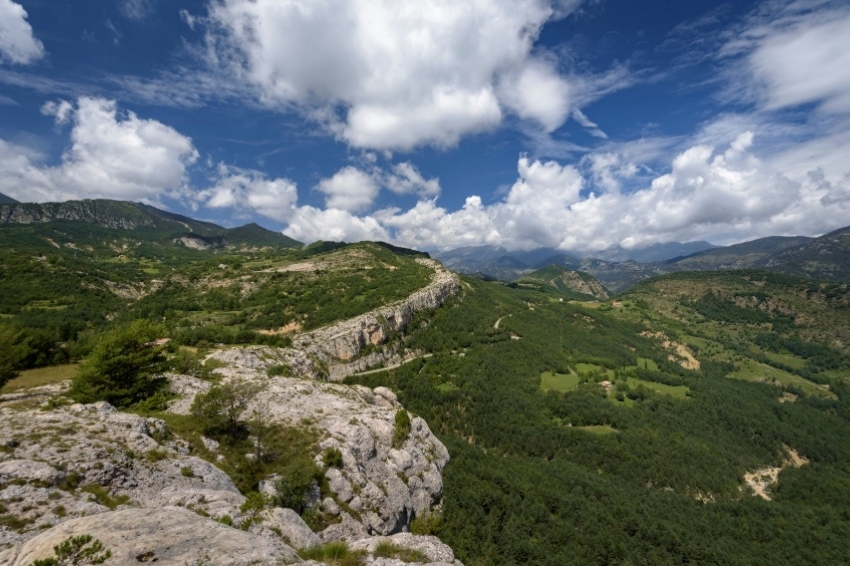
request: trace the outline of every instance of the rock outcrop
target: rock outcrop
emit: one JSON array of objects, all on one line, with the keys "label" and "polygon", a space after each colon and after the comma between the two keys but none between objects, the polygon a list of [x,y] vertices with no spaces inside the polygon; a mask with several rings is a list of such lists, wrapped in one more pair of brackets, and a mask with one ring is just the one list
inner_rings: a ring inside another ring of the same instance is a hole
[{"label": "rock outcrop", "polygon": [[[225,349],[214,356],[227,365],[217,370],[225,380],[248,380],[262,385],[249,410],[262,406],[273,421],[293,426],[310,426],[319,436],[315,462],[320,463],[325,449],[336,448],[342,456],[340,465],[326,469],[327,487],[323,500],[314,499],[325,515],[337,518],[325,529],[316,533],[292,510],[272,507],[257,514],[240,509],[246,500],[228,476],[213,463],[194,456],[191,445],[174,434],[162,420],[119,412],[105,402],[86,405],[61,403],[61,386],[0,397],[0,547],[0,564],[22,566],[52,556],[53,547],[71,536],[91,535],[112,553],[105,565],[155,561],[167,564],[301,564],[296,549],[333,541],[347,541],[352,549],[365,550],[364,565],[401,566],[399,559],[373,556],[380,541],[417,551],[428,560],[412,564],[458,565],[451,550],[434,537],[415,536],[408,532],[413,518],[438,510],[443,490],[441,471],[450,459],[447,451],[421,418],[412,416],[409,436],[394,447],[395,415],[402,408],[392,391],[295,378],[267,377],[266,366],[276,360],[276,349],[254,347]],[[174,413],[187,413],[196,394],[209,390],[210,383],[192,377],[169,375],[172,387],[182,395],[169,409]],[[217,451],[215,440],[203,439],[208,451]],[[270,480],[260,490],[274,485]]]},{"label": "rock outcrop", "polygon": [[[460,287],[457,275],[443,268],[440,263],[430,259],[418,258],[417,262],[435,270],[430,284],[403,300],[339,323],[300,335],[293,340],[294,347],[307,353],[327,366],[330,379],[338,381],[349,375],[367,368],[362,363],[352,362],[367,345],[379,346],[386,343],[391,333],[404,331],[416,312],[435,309],[441,306],[447,298],[457,293]],[[394,359],[392,353],[383,357],[374,357],[373,362],[377,363]]]},{"label": "rock outcrop", "polygon": [[53,547],[70,537],[88,534],[100,541],[112,555],[104,564],[109,565],[130,564],[155,561],[164,564],[222,564],[237,566],[259,564],[288,564],[300,562],[296,552],[279,538],[264,537],[227,526],[180,507],[166,507],[159,509],[130,509],[72,519],[31,539],[21,546],[0,555],[0,562],[12,566],[29,566],[36,560],[54,557]]},{"label": "rock outcrop", "polygon": [[[362,530],[353,530],[333,525],[330,533],[320,535],[324,539],[349,539],[365,533],[385,535],[407,530],[412,519],[429,511],[441,501],[443,488],[441,472],[450,459],[446,447],[433,435],[424,419],[413,416],[410,433],[402,446],[393,448],[395,413],[402,408],[391,391],[381,387],[374,389],[293,378],[267,378],[264,360],[274,359],[275,349],[264,347],[226,348],[213,354],[213,359],[226,362],[226,366],[215,371],[228,379],[252,380],[263,385],[264,389],[254,400],[253,406],[260,406],[276,422],[294,426],[306,421],[321,434],[320,449],[337,448],[342,454],[343,467],[329,469],[326,474],[330,488],[337,499],[359,515]],[[194,394],[209,387],[208,383],[185,376],[179,380],[181,390],[188,393],[170,409],[174,412],[188,414]],[[340,511],[339,516],[349,515],[346,511]]]}]

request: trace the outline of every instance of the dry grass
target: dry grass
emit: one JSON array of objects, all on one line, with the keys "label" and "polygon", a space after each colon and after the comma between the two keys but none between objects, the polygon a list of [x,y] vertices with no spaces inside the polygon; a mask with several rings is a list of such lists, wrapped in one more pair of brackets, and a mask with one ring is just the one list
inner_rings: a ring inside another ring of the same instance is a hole
[{"label": "dry grass", "polygon": [[27,370],[21,372],[20,376],[7,383],[2,389],[2,393],[7,393],[31,388],[49,384],[58,383],[72,378],[77,372],[78,364],[68,364]]}]

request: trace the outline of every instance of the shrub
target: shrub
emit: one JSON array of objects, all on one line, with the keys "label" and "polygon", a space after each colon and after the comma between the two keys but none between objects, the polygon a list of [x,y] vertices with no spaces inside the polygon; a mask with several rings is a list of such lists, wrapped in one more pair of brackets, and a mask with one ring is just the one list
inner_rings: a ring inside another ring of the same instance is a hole
[{"label": "shrub", "polygon": [[226,435],[235,437],[244,432],[244,426],[239,419],[241,415],[246,409],[250,401],[258,391],[258,387],[250,383],[240,381],[213,386],[207,393],[197,395],[191,407],[191,412],[198,420],[204,432],[211,435]]},{"label": "shrub", "polygon": [[154,395],[166,384],[166,379],[156,375],[163,370],[166,359],[163,346],[155,346],[154,341],[165,333],[163,329],[140,320],[133,323],[129,326],[108,332],[96,344],[91,354],[81,366],[73,380],[70,395],[77,402],[86,403],[98,401],[107,401],[117,407],[125,407],[144,400]]},{"label": "shrub", "polygon": [[62,566],[70,564],[76,565],[81,564],[101,564],[111,557],[111,551],[104,548],[103,544],[89,535],[82,535],[68,538],[53,548],[55,557],[34,561],[30,566]]},{"label": "shrub", "polygon": [[275,505],[292,509],[301,515],[307,507],[308,499],[310,493],[316,483],[321,477],[321,471],[312,461],[304,460],[296,460],[291,462],[281,474],[275,485],[276,493],[274,500]]},{"label": "shrub", "polygon": [[404,443],[410,434],[411,423],[409,415],[405,409],[399,409],[395,416],[395,428],[393,440],[393,447],[400,448]]},{"label": "shrub", "polygon": [[442,524],[442,516],[436,513],[428,513],[414,518],[410,526],[412,534],[419,535],[437,535]]},{"label": "shrub", "polygon": [[323,455],[323,462],[326,468],[342,468],[343,464],[343,460],[341,451],[337,448],[331,447],[326,449]]}]

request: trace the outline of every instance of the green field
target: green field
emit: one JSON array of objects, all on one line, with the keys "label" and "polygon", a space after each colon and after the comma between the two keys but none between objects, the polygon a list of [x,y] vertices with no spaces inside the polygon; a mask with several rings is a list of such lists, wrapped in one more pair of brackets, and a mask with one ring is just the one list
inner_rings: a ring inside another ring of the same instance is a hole
[{"label": "green field", "polygon": [[793,386],[798,388],[808,395],[830,398],[835,398],[835,394],[826,387],[812,382],[801,377],[753,360],[744,360],[740,365],[729,377],[749,381],[771,383],[777,383],[787,386]]},{"label": "green field", "polygon": [[542,372],[541,377],[540,389],[544,391],[555,391],[562,392],[573,391],[578,387],[581,377],[579,374],[563,374],[551,372]]},{"label": "green field", "polygon": [[682,385],[678,386],[672,386],[660,383],[648,381],[632,377],[628,377],[626,380],[630,388],[634,389],[640,386],[642,386],[656,393],[673,397],[679,399],[683,399],[687,398],[687,393],[691,390],[686,386]]}]

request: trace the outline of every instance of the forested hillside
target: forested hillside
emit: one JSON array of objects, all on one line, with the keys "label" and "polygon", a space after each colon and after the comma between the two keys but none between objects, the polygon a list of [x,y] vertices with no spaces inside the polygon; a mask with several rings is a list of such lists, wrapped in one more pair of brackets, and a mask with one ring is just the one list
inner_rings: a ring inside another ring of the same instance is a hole
[{"label": "forested hillside", "polygon": [[[434,356],[385,373],[356,378],[360,383],[396,387],[405,405],[423,415],[449,447],[454,459],[446,471],[445,513],[440,534],[468,564],[832,564],[850,561],[850,473],[850,389],[846,382],[850,372],[846,335],[850,313],[848,287],[756,272],[720,274],[677,274],[643,284],[629,295],[604,303],[559,302],[547,294],[469,279],[465,294],[438,312],[409,340]],[[766,486],[764,498],[753,495],[753,486],[774,468],[779,482]],[[800,467],[791,466],[792,454],[808,461]]]}]

